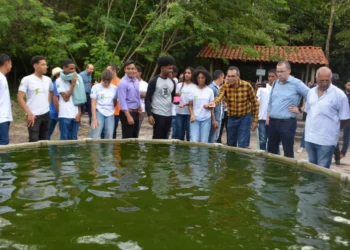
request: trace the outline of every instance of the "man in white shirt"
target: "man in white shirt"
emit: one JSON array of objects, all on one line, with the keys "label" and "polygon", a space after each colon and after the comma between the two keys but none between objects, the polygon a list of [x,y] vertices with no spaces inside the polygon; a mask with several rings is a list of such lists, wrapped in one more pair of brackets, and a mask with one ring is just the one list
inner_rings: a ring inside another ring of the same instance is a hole
[{"label": "man in white shirt", "polygon": [[275,69],[271,69],[268,73],[268,82],[265,87],[260,84],[258,84],[259,89],[258,87],[257,95],[259,103],[258,133],[259,137],[259,149],[262,150],[266,151],[267,149],[268,125],[267,127],[266,123],[267,109],[269,101],[272,85],[277,78],[277,74]]},{"label": "man in white shirt", "polygon": [[[74,105],[72,96],[74,89],[78,83],[78,76],[75,70],[75,64],[72,60],[68,59],[63,62],[63,71],[60,73],[61,77],[57,79],[56,84],[59,95],[59,116],[60,140],[77,140],[80,123],[81,113],[81,107]],[[70,79],[71,75],[73,80],[64,80],[66,79]]]},{"label": "man in white shirt", "polygon": [[309,91],[305,107],[307,114],[305,130],[305,147],[309,158],[309,162],[326,168],[330,167],[333,154],[339,138],[340,129],[342,129],[350,119],[350,111],[347,98],[345,93],[331,83],[332,77],[332,71],[327,67],[320,67],[316,73],[316,78],[317,86]]},{"label": "man in white shirt", "polygon": [[[47,71],[48,65],[47,67],[46,59],[42,56],[34,56],[31,60],[31,64],[33,65],[35,72],[32,74],[23,78],[19,87],[18,92],[18,100],[19,104],[24,111],[27,115],[27,122],[29,137],[29,142],[35,142],[41,140],[47,140],[48,134],[48,129],[50,117],[49,110],[50,110],[49,106],[53,96],[53,84],[50,78],[44,75]],[[26,103],[24,97],[26,97],[27,101]]]},{"label": "man in white shirt", "polygon": [[9,92],[8,83],[6,78],[6,74],[11,71],[12,66],[12,62],[10,57],[9,56],[4,54],[0,54],[0,146],[3,145],[8,145],[10,140],[9,139],[9,128],[10,124],[13,120],[12,113],[10,96]]},{"label": "man in white shirt", "polygon": [[141,106],[142,110],[142,120],[139,121],[139,131],[140,131],[143,120],[146,116],[145,103],[146,92],[147,94],[148,83],[142,79],[142,69],[141,67],[137,65],[136,68],[137,72],[136,73],[136,77],[139,81],[139,86]]}]

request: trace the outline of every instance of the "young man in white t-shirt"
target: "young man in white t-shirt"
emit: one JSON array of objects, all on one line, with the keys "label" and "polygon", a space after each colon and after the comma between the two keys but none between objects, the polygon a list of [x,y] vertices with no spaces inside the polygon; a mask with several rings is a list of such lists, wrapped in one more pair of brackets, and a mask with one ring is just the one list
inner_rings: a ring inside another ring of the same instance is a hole
[{"label": "young man in white t-shirt", "polygon": [[277,78],[277,74],[275,69],[273,69],[268,72],[268,83],[264,86],[260,84],[257,84],[258,89],[257,92],[257,96],[259,103],[258,133],[259,143],[259,149],[262,150],[266,151],[267,149],[268,127],[266,124],[267,109],[269,101],[271,91],[273,83]]},{"label": "young man in white t-shirt", "polygon": [[2,54],[0,56],[0,146],[3,145],[8,145],[10,140],[9,139],[9,128],[10,124],[13,120],[12,115],[11,103],[8,85],[8,83],[5,75],[9,72],[11,71],[12,65],[11,59],[8,55]]},{"label": "young man in white t-shirt", "polygon": [[143,119],[139,121],[139,132],[144,118],[146,117],[145,102],[146,92],[147,94],[148,83],[142,79],[142,69],[140,66],[136,66],[136,71],[137,69],[136,76],[136,77],[139,81],[139,88],[141,100],[142,116]]},{"label": "young man in white t-shirt", "polygon": [[[59,95],[59,116],[60,140],[77,140],[78,136],[78,132],[80,124],[81,112],[81,107],[74,105],[72,96],[75,87],[78,83],[78,75],[75,70],[75,64],[72,60],[68,59],[63,62],[63,70],[60,74],[61,77],[57,79],[56,84]],[[72,80],[66,80],[64,79],[71,79]]]},{"label": "young man in white t-shirt", "polygon": [[[50,78],[44,75],[47,71],[48,65],[47,67],[46,59],[42,56],[34,56],[31,60],[31,64],[33,65],[35,72],[32,74],[23,78],[20,85],[18,92],[18,100],[19,104],[24,111],[27,115],[27,122],[29,137],[29,142],[35,142],[41,140],[47,140],[48,134],[48,129],[50,117],[49,110],[50,110],[49,106],[53,96],[53,86],[52,82]],[[26,96],[27,102],[25,102],[24,98]]]}]

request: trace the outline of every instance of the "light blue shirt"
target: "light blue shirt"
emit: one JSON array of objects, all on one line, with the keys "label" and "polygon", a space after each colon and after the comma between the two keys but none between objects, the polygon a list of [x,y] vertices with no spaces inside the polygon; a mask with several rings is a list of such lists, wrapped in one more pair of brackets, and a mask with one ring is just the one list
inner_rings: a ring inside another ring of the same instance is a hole
[{"label": "light blue shirt", "polygon": [[267,112],[271,113],[270,114],[270,118],[281,119],[285,119],[294,118],[298,115],[295,113],[287,111],[291,105],[298,106],[300,102],[301,96],[306,97],[310,89],[300,80],[291,76],[290,75],[288,79],[285,83],[281,83],[278,79],[274,84],[271,91]]},{"label": "light blue shirt", "polygon": [[[214,115],[217,122],[221,121],[222,117],[222,102],[214,108]],[[216,83],[214,80],[208,87],[212,89],[214,94],[214,98],[216,98],[218,96],[219,92],[219,88],[220,88]]]},{"label": "light blue shirt", "polygon": [[80,75],[82,78],[84,83],[85,91],[86,93],[90,93],[91,91],[91,86],[92,78],[91,73],[89,76],[86,71],[82,71],[81,73],[80,71]]},{"label": "light blue shirt", "polygon": [[305,107],[305,111],[307,114],[305,129],[305,141],[325,146],[332,146],[338,143],[340,128],[340,121],[350,119],[350,110],[347,97],[343,91],[331,84],[321,97],[318,97],[318,86],[310,90]]}]

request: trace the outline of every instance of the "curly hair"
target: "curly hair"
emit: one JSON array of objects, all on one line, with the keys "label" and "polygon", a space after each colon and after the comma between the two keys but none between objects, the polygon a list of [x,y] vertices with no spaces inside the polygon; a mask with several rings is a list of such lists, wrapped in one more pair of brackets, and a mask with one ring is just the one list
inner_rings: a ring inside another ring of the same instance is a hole
[{"label": "curly hair", "polygon": [[199,68],[198,66],[192,75],[192,82],[197,85],[198,85],[198,81],[197,78],[199,74],[203,74],[203,75],[205,78],[205,85],[207,85],[208,86],[211,82],[211,77],[209,73],[204,67],[200,66]]}]

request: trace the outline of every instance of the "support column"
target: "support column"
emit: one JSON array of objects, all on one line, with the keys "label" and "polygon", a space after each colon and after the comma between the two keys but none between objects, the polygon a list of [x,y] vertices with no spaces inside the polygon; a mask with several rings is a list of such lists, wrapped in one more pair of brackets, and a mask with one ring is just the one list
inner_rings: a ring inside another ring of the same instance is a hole
[{"label": "support column", "polygon": [[307,85],[309,81],[310,67],[310,66],[308,63],[307,65],[305,79],[305,84]]},{"label": "support column", "polygon": [[315,73],[316,69],[315,71],[315,66],[313,63],[311,73],[311,78],[312,82],[315,82]]},{"label": "support column", "polygon": [[211,59],[210,66],[210,74],[212,77],[214,70],[214,60],[216,59]]},{"label": "support column", "polygon": [[[263,69],[263,64],[261,60],[260,62],[259,69]],[[259,82],[262,83],[262,76],[259,76]]]}]

